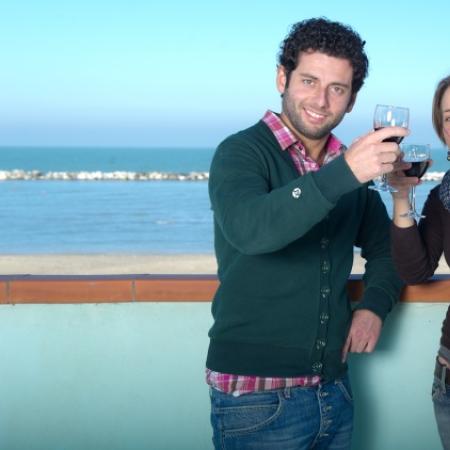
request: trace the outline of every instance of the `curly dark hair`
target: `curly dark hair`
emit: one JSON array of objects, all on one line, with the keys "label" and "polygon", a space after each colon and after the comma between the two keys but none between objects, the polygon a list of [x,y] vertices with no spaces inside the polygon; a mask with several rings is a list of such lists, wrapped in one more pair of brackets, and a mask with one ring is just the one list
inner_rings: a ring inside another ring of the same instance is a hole
[{"label": "curly dark hair", "polygon": [[323,53],[329,56],[347,59],[351,64],[353,69],[352,90],[353,96],[359,91],[363,84],[368,72],[368,59],[364,49],[365,41],[351,28],[338,22],[334,22],[322,17],[305,20],[293,25],[288,35],[280,46],[280,51],[278,57],[278,62],[285,68],[288,85],[291,72],[297,67],[299,54],[302,52],[315,51]]}]

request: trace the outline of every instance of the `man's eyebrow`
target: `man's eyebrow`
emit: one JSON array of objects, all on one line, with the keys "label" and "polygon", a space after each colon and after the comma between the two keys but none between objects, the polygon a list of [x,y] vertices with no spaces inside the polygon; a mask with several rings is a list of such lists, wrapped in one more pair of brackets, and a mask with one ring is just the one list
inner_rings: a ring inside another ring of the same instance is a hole
[{"label": "man's eyebrow", "polygon": [[317,80],[319,78],[309,73],[305,72],[300,72],[299,75]]},{"label": "man's eyebrow", "polygon": [[[310,78],[314,80],[318,80],[318,77],[306,72],[300,72],[299,74],[300,76]],[[339,82],[332,82],[331,85],[340,86],[345,88],[349,88],[352,87],[348,84]]]}]

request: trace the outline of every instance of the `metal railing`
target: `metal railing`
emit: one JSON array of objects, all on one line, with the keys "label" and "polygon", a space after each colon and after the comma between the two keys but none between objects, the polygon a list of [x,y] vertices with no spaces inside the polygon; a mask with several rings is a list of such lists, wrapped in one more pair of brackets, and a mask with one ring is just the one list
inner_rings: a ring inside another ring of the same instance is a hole
[{"label": "metal railing", "polygon": [[[0,275],[0,304],[35,304],[94,303],[143,302],[211,302],[218,285],[218,281],[216,275],[181,275],[177,274],[157,275],[143,274],[139,275]],[[401,298],[401,302],[450,302],[450,275],[435,275],[431,280],[425,283],[404,288]],[[354,302],[361,298],[363,291],[362,275],[353,275],[349,278],[348,285],[349,296]]]}]

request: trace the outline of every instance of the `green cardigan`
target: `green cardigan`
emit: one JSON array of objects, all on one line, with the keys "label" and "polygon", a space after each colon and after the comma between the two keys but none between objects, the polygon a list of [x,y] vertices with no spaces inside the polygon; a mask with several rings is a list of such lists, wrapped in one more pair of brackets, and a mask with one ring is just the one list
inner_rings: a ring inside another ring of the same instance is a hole
[{"label": "green cardigan", "polygon": [[213,159],[210,172],[209,191],[214,216],[215,246],[220,284],[212,304],[214,323],[209,333],[210,341],[206,365],[209,369],[224,373],[273,377],[288,377],[317,374],[326,379],[334,379],[344,373],[347,367],[341,361],[341,354],[351,320],[351,307],[346,288],[352,266],[354,245],[360,247],[362,256],[367,260],[364,278],[365,288],[364,296],[358,307],[371,310],[383,319],[398,299],[402,284],[392,264],[389,241],[389,219],[379,194],[356,181],[342,154],[318,171],[299,176],[288,152],[282,150],[270,129],[261,121],[255,125],[228,138],[220,144]]}]

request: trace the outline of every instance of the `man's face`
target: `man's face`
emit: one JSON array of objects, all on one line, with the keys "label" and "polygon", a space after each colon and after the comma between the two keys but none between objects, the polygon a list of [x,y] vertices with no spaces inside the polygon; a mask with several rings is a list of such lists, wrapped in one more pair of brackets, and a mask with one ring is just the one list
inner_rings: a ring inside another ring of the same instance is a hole
[{"label": "man's face", "polygon": [[353,70],[348,60],[329,56],[319,52],[304,52],[299,55],[299,59],[296,69],[291,72],[288,86],[284,66],[278,66],[277,79],[277,89],[283,94],[282,109],[282,118],[292,130],[302,137],[311,140],[319,140],[325,138],[341,121],[346,112],[350,112],[353,106],[354,100],[351,90]]}]

